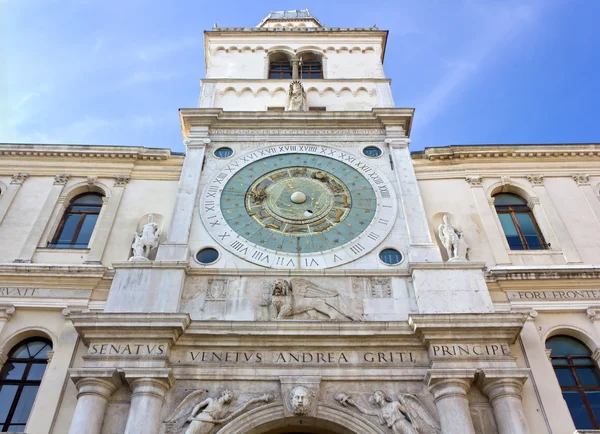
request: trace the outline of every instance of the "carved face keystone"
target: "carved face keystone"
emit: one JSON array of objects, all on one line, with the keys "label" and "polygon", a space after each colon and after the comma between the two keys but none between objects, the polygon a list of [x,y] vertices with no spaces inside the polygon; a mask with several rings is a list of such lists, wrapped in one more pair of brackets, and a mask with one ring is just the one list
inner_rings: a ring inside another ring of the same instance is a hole
[{"label": "carved face keystone", "polygon": [[310,393],[304,386],[298,386],[291,390],[292,397],[291,402],[292,410],[295,415],[303,415],[308,413],[310,409],[311,402],[311,398]]}]

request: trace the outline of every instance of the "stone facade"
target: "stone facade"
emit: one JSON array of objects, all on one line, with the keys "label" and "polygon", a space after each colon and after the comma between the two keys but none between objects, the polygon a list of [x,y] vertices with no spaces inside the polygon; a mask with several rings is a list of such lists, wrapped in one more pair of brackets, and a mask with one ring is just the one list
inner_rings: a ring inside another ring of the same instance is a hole
[{"label": "stone facade", "polygon": [[[198,108],[180,110],[186,156],[161,149],[94,146],[0,145],[0,362],[11,360],[13,348],[27,338],[44,337],[53,348],[24,432],[31,434],[304,433],[476,434],[575,433],[575,426],[546,349],[546,340],[559,335],[574,337],[590,349],[591,359],[597,360],[600,341],[600,297],[598,263],[600,215],[598,145],[472,146],[434,148],[411,154],[409,148],[413,109],[395,108],[382,64],[387,32],[376,29],[326,29],[307,10],[272,14],[256,28],[216,28],[206,32],[207,71]],[[530,209],[545,248],[516,250],[506,236],[493,197],[500,193],[516,194]],[[101,196],[100,210],[86,246],[60,244],[64,220],[82,193]],[[308,111],[269,110],[287,106],[290,79],[269,79],[271,56],[287,55],[307,94]],[[321,61],[322,79],[302,79],[302,52]],[[290,202],[277,203],[279,172],[293,193]],[[296,251],[268,245],[275,238],[296,243]],[[246,229],[261,221],[265,242]],[[234,182],[250,177],[236,203]],[[288,210],[295,205],[311,204],[301,217]],[[237,222],[228,211],[249,213]],[[300,161],[279,166],[286,158]],[[387,256],[398,251],[396,262]]]}]

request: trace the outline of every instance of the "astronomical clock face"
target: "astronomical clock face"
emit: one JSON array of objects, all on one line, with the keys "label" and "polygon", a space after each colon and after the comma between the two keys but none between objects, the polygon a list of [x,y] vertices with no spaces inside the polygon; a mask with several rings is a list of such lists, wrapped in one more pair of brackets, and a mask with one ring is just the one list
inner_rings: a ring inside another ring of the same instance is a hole
[{"label": "astronomical clock face", "polygon": [[220,245],[234,254],[256,264],[272,268],[307,269],[334,267],[359,258],[375,248],[391,230],[395,218],[396,204],[390,184],[375,167],[365,160],[339,150],[318,146],[289,145],[266,148],[245,155],[227,165],[211,180],[204,192],[199,211],[205,227]]}]

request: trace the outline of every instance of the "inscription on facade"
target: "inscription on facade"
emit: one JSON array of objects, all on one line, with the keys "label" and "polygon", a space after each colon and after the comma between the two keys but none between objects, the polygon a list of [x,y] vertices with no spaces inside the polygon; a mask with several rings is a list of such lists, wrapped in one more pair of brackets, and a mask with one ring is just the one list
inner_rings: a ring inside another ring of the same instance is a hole
[{"label": "inscription on facade", "polygon": [[425,352],[413,351],[354,351],[350,350],[344,351],[256,351],[249,350],[243,351],[214,351],[208,350],[186,351],[183,362],[219,364],[271,364],[288,365],[292,364],[301,365],[317,364],[322,365],[354,365],[359,364],[382,365],[393,365],[414,364],[425,362]]},{"label": "inscription on facade", "polygon": [[167,344],[149,344],[125,343],[121,344],[111,343],[96,343],[90,345],[88,352],[89,355],[108,355],[131,356],[161,356],[166,354],[167,350]]},{"label": "inscription on facade", "polygon": [[566,291],[507,291],[508,298],[512,300],[563,300],[586,299],[593,299],[600,298],[600,290],[568,290]]},{"label": "inscription on facade", "polygon": [[10,287],[0,287],[0,297],[26,297],[45,298],[43,297],[52,298],[88,298],[91,294],[91,290],[76,290],[54,289],[28,288]]},{"label": "inscription on facade", "polygon": [[510,355],[510,347],[506,344],[451,344],[447,345],[438,344],[434,345],[431,345],[429,351],[430,357],[454,357],[459,358],[470,357],[474,358],[508,356]]}]

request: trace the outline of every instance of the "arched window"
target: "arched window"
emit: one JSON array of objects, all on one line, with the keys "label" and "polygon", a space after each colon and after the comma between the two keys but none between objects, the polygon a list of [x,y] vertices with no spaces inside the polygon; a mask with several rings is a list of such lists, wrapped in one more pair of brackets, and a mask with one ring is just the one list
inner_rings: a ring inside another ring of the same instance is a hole
[{"label": "arched window", "polygon": [[531,210],[524,199],[514,194],[504,193],[494,195],[494,205],[502,226],[505,235],[511,250],[541,250],[548,248]]},{"label": "arched window", "polygon": [[590,350],[579,340],[566,336],[554,336],[546,341],[546,347],[551,350],[550,356],[553,367],[562,391],[563,396],[567,404],[575,425],[576,429],[600,429],[600,378],[597,365],[592,358]]},{"label": "arched window", "polygon": [[0,432],[24,432],[27,421],[43,376],[47,366],[48,352],[52,349],[50,341],[42,338],[31,338],[22,342],[12,349],[0,373]]},{"label": "arched window", "polygon": [[76,197],[71,201],[62,218],[55,236],[53,240],[48,246],[54,248],[87,248],[102,206],[102,202],[103,196],[98,193],[85,193]]},{"label": "arched window", "polygon": [[312,53],[303,53],[300,55],[301,61],[299,67],[300,77],[303,79],[319,79],[323,78],[323,71],[321,58],[317,55]]},{"label": "arched window", "polygon": [[275,53],[269,57],[269,79],[292,79],[292,66],[290,57],[284,53]]}]

